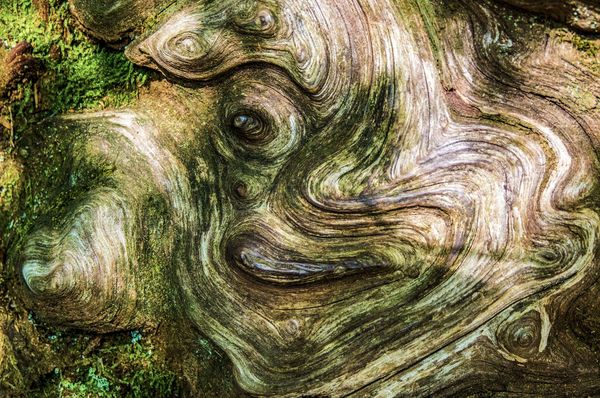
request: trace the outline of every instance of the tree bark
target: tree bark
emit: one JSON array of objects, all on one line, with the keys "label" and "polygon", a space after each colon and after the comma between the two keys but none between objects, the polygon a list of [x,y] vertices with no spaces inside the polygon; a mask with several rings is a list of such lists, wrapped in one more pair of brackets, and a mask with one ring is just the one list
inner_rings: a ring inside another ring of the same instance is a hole
[{"label": "tree bark", "polygon": [[[598,293],[600,220],[598,194],[600,122],[600,61],[580,51],[545,22],[490,1],[426,2],[414,0],[351,0],[203,1],[171,6],[156,25],[140,23],[166,8],[157,2],[137,15],[143,1],[114,2],[115,25],[107,24],[107,14],[92,2],[72,0],[72,10],[92,36],[116,43],[134,28],[143,31],[125,52],[131,61],[165,74],[131,109],[59,117],[38,128],[46,143],[28,167],[30,191],[23,207],[36,218],[11,232],[10,264],[21,275],[27,304],[51,323],[100,332],[132,329],[164,321],[208,335],[231,358],[238,384],[248,393],[262,395],[449,396],[491,393],[591,395],[600,389]],[[534,11],[548,13],[580,29],[593,31],[598,2],[509,2]],[[584,7],[594,16],[576,23],[564,11]],[[40,212],[37,202],[50,204]]]}]

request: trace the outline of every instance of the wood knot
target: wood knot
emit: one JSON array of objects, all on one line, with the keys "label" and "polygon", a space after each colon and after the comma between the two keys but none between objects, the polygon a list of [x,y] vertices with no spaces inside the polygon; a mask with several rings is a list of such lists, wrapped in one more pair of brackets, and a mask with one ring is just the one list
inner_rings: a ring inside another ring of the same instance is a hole
[{"label": "wood knot", "polygon": [[249,190],[248,192],[248,187],[246,183],[242,181],[240,181],[235,184],[234,188],[234,192],[237,198],[242,199],[246,199],[248,196]]},{"label": "wood knot", "polygon": [[285,331],[289,337],[297,337],[300,333],[300,323],[295,319],[291,319],[286,322],[285,327]]},{"label": "wood knot", "polygon": [[507,352],[513,355],[519,362],[523,362],[533,357],[539,353],[542,339],[542,320],[539,312],[535,310],[531,310],[515,319],[510,319],[498,328],[496,336],[499,343]]}]

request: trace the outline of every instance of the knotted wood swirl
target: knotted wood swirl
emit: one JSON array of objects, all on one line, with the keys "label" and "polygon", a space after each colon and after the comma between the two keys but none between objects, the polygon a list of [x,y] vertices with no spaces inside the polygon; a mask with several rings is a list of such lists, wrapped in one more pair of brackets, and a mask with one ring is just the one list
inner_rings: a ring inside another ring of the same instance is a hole
[{"label": "knotted wood swirl", "polygon": [[[499,366],[531,366],[531,385],[544,384],[537,375],[540,366],[559,378],[571,355],[560,346],[573,338],[554,331],[570,302],[597,271],[596,254],[600,221],[592,196],[597,188],[598,163],[593,149],[599,120],[597,111],[582,121],[565,91],[540,88],[540,82],[581,80],[595,96],[599,85],[561,60],[568,51],[557,42],[527,46],[507,37],[490,5],[465,2],[465,10],[438,16],[414,0],[267,0],[263,1],[186,2],[126,50],[133,62],[160,70],[174,85],[165,100],[151,96],[133,110],[75,117],[101,127],[76,138],[94,150],[105,148],[101,162],[111,164],[110,184],[94,188],[55,225],[34,230],[23,250],[23,277],[36,301],[70,306],[67,312],[42,305],[42,311],[59,322],[99,330],[135,325],[145,316],[159,316],[142,271],[149,268],[148,252],[160,253],[158,284],[170,292],[166,311],[178,311],[229,354],[241,387],[254,394],[297,395],[302,394],[421,395],[450,390],[454,384],[468,387],[479,373],[492,380],[484,359]],[[148,199],[154,198],[166,209],[149,220]],[[577,390],[589,388],[597,373],[588,370]],[[435,15],[446,26],[443,32],[430,24]]]}]

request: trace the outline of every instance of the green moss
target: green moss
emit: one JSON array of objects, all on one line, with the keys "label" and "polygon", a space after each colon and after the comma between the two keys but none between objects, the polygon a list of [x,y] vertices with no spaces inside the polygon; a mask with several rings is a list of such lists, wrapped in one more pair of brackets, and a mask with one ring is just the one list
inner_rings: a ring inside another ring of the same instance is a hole
[{"label": "green moss", "polygon": [[[44,333],[55,355],[54,359],[44,361],[51,369],[56,367],[55,371],[40,379],[28,380],[26,385],[34,385],[28,397],[174,397],[180,390],[176,376],[168,369],[164,355],[164,347],[155,346],[150,339],[143,337],[139,331],[102,336],[57,331],[35,321],[35,317],[30,314],[30,320],[43,337]],[[12,218],[0,219],[0,229],[4,231],[0,240],[10,239],[10,253],[16,253],[28,231],[42,219],[45,224],[54,225],[60,222],[64,213],[69,211],[69,207],[85,199],[85,195],[98,186],[106,187],[112,184],[111,176],[114,172],[113,166],[90,157],[82,148],[74,146],[81,136],[89,133],[89,129],[79,124],[77,128],[65,121],[56,124],[51,122],[38,125],[42,131],[31,133],[28,138],[40,147],[27,158],[27,167],[31,170],[20,184],[24,186],[22,197],[23,202]],[[11,393],[18,395],[23,392],[22,386],[9,386]],[[31,366],[28,358],[18,362],[18,368],[27,368]],[[5,283],[2,279],[9,274],[1,273],[0,282]],[[157,211],[164,211],[158,203]],[[0,246],[7,246],[7,242],[1,242]]]},{"label": "green moss", "polygon": [[140,296],[144,298],[143,306],[158,317],[167,315],[170,311],[170,301],[172,297],[170,285],[164,281],[169,279],[169,275],[164,274],[169,267],[171,261],[169,247],[173,238],[171,230],[167,221],[170,217],[170,210],[163,197],[149,195],[142,207],[144,211],[142,218],[139,223],[141,229],[138,252],[141,253],[140,262],[146,265],[138,270],[140,276],[145,282],[140,288]]},{"label": "green moss", "polygon": [[[46,336],[54,351],[60,353],[83,352],[80,356],[61,368],[56,369],[32,396],[52,396],[80,398],[87,397],[114,398],[121,397],[175,397],[181,394],[176,375],[170,371],[156,358],[157,354],[151,339],[143,337],[139,330],[128,333],[117,334],[100,339],[84,335],[63,334],[59,332]],[[90,345],[98,347],[89,352]]]},{"label": "green moss", "polygon": [[566,40],[570,42],[577,50],[584,53],[590,57],[597,57],[600,53],[600,45],[597,40],[593,41],[578,34],[572,33],[564,36]]},{"label": "green moss", "polygon": [[15,125],[19,130],[36,119],[53,114],[66,112],[72,110],[97,109],[127,105],[136,97],[138,88],[145,83],[148,77],[147,72],[136,67],[126,59],[122,51],[114,51],[92,43],[76,28],[68,10],[68,2],[61,0],[49,0],[50,10],[48,21],[43,21],[33,6],[31,0],[0,0],[0,38],[6,46],[11,47],[22,41],[27,41],[33,46],[34,56],[42,62],[44,72],[37,84],[33,82],[23,82],[18,88],[11,105]]},{"label": "green moss", "polygon": [[10,210],[14,202],[17,198],[21,179],[21,170],[16,162],[11,159],[6,158],[6,154],[0,152],[0,214],[4,214]]},{"label": "green moss", "polygon": [[439,39],[439,34],[440,28],[436,24],[436,14],[435,8],[431,1],[427,0],[418,0],[416,3],[423,21],[423,25],[429,38],[432,52],[438,66],[443,65],[442,54],[442,45]]},{"label": "green moss", "polygon": [[[138,90],[148,79],[148,73],[129,62],[121,51],[113,51],[90,41],[76,29],[65,0],[49,0],[50,12],[47,20],[43,21],[30,0],[0,0],[0,53],[24,40],[33,46],[35,57],[44,65],[38,81],[22,81],[0,108],[0,117],[12,123],[12,128],[0,132],[0,178],[0,253],[10,244],[11,250],[18,248],[23,237],[43,217],[56,222],[69,205],[75,203],[96,186],[109,184],[110,168],[99,167],[90,159],[77,159],[82,163],[72,167],[74,134],[86,134],[84,127],[81,132],[73,131],[68,124],[55,128],[53,123],[37,123],[49,116],[81,110],[96,110],[129,105],[136,99]],[[42,343],[51,347],[53,357],[39,360],[52,371],[39,379],[39,372],[23,381],[23,385],[0,383],[0,397],[4,393],[40,397],[171,397],[180,395],[178,379],[168,368],[161,348],[138,332],[116,334],[105,336],[60,332],[40,326],[30,317],[34,328],[48,339]],[[5,270],[0,258],[0,292],[8,294],[4,289],[15,276]],[[11,366],[21,369],[33,367],[30,359],[21,358]],[[25,164],[30,171],[24,177],[19,163]],[[21,162],[12,161],[21,156]]]},{"label": "green moss", "polygon": [[[46,192],[32,194],[32,187],[43,186],[40,180],[61,180],[64,151],[54,148],[51,143],[32,139],[32,125],[49,116],[77,110],[92,110],[129,105],[137,96],[138,89],[147,81],[148,73],[136,67],[126,59],[122,51],[114,51],[89,41],[75,26],[65,0],[48,0],[49,13],[44,21],[30,0],[0,0],[0,52],[6,52],[2,47],[10,48],[25,40],[33,46],[33,55],[41,62],[43,72],[37,81],[22,81],[4,103],[0,102],[0,118],[12,128],[0,128],[0,151],[3,147],[2,157],[13,159],[17,153],[30,152],[28,145],[37,148],[43,145],[43,150],[51,159],[44,158],[43,167],[38,167],[44,175],[36,175],[29,181],[22,183],[21,169],[12,167],[12,163],[0,158],[0,230],[11,232],[14,225],[26,226],[35,221],[31,215],[48,212],[40,208],[46,203],[61,203],[66,202]],[[23,197],[28,198],[24,208],[19,210],[18,220],[8,218],[16,213],[18,188],[24,188]],[[43,163],[38,159],[30,159],[26,162],[29,168],[36,168],[31,163]],[[0,240],[6,243],[5,235]]]},{"label": "green moss", "polygon": [[600,73],[600,39],[586,36],[577,33],[566,29],[559,29],[552,33],[560,40],[566,43],[569,43],[582,54],[582,63],[586,66],[590,68],[592,72]]}]

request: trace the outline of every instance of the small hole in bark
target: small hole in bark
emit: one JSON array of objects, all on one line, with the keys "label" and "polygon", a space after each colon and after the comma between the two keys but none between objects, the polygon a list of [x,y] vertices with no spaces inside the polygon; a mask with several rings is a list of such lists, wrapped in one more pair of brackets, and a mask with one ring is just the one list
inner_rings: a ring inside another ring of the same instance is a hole
[{"label": "small hole in bark", "polygon": [[256,19],[257,24],[261,30],[266,31],[270,30],[274,27],[275,23],[275,20],[272,14],[269,10],[265,9],[261,10],[260,10],[257,16],[257,21]]},{"label": "small hole in bark", "polygon": [[251,112],[245,112],[234,115],[231,122],[231,126],[234,131],[235,135],[250,144],[264,144],[269,142],[273,138],[271,134],[269,134],[269,130],[261,117]]},{"label": "small hole in bark", "polygon": [[240,199],[246,199],[248,196],[248,187],[246,183],[242,181],[235,183],[234,189],[235,195]]}]

